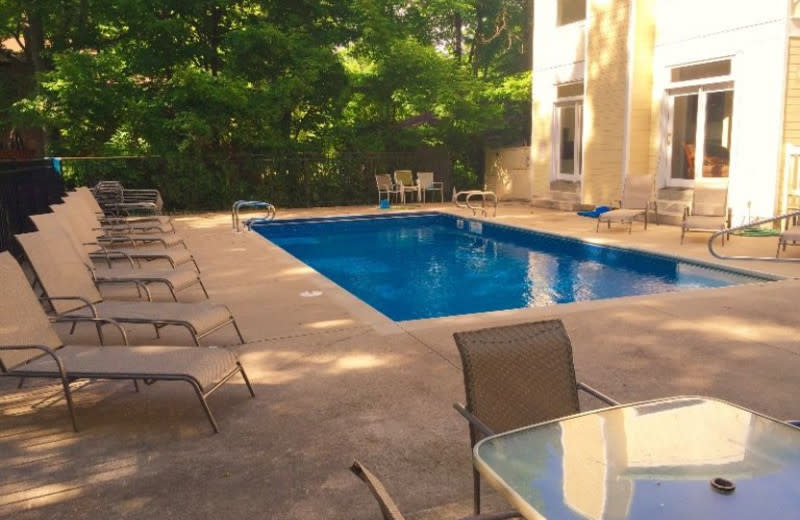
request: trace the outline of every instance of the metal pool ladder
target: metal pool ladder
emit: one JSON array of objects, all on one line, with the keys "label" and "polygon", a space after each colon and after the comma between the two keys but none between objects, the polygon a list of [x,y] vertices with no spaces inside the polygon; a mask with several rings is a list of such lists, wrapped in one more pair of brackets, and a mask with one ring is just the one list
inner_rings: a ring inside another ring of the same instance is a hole
[{"label": "metal pool ladder", "polygon": [[[275,218],[276,210],[274,206],[268,202],[251,200],[237,200],[232,207],[232,227],[235,232],[241,232],[240,224],[244,224],[245,228],[249,230],[253,224],[264,222],[269,222]],[[242,221],[240,217],[240,210],[244,208],[249,208],[264,209],[265,213],[263,217],[256,217],[247,219]]]},{"label": "metal pool ladder", "polygon": [[790,220],[795,224],[800,217],[800,211],[795,211],[778,216],[756,221],[743,225],[719,231],[712,234],[708,241],[708,249],[712,256],[718,259],[725,260],[751,260],[792,263],[800,262],[800,258],[785,258],[773,257],[737,256],[732,256],[719,254],[715,249],[714,240],[720,236],[749,228],[754,228],[766,224],[786,220]]},{"label": "metal pool ladder", "polygon": [[[493,207],[493,216],[496,216],[497,204],[497,197],[495,193],[491,191],[473,190],[469,190],[453,193],[453,201],[457,207],[471,209],[474,217],[479,211],[483,217],[488,216],[487,203]],[[471,200],[479,197],[480,206],[474,205]],[[460,202],[458,198],[464,196],[464,201]]]}]

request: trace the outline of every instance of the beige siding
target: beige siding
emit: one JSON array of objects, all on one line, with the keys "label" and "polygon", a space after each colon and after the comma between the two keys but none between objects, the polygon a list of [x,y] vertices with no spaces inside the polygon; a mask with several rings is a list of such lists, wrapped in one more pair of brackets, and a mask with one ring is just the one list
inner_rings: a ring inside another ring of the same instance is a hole
[{"label": "beige siding", "polygon": [[[800,147],[800,37],[789,38],[788,47],[788,60],[784,117],[783,140],[785,157],[785,145],[790,144]],[[790,196],[788,201],[784,192],[785,186],[781,182],[779,197],[779,211],[785,211],[787,206],[796,206],[800,201]],[[781,160],[781,170],[786,167]],[[782,171],[780,178],[786,173]]]},{"label": "beige siding", "polygon": [[532,118],[533,140],[531,149],[532,181],[532,191],[534,195],[543,195],[549,193],[552,152],[551,136],[552,132],[552,113],[550,105],[545,106],[544,102],[534,99],[532,104],[533,110]]},{"label": "beige siding", "polygon": [[651,142],[651,111],[653,80],[653,54],[655,33],[654,26],[652,0],[635,0],[635,19],[632,64],[631,109],[629,116],[629,131],[628,135],[629,151],[628,172],[635,174],[653,172],[650,166]]},{"label": "beige siding", "polygon": [[584,107],[584,152],[583,173],[584,191],[583,202],[587,204],[605,204],[620,197],[622,180],[624,152],[624,130],[627,101],[627,33],[630,13],[627,0],[596,0],[591,2],[587,24],[586,72]]}]

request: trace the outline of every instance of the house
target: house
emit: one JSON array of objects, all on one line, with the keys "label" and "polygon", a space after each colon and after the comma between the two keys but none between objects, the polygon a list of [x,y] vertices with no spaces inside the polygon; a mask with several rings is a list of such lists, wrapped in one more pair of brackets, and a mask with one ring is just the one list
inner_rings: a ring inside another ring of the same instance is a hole
[{"label": "house", "polygon": [[655,172],[654,195],[666,220],[677,220],[690,199],[695,178],[712,178],[728,184],[728,198],[734,225],[784,212],[787,207],[800,206],[797,166],[800,142],[800,0],[534,0],[534,23],[530,191],[535,203],[573,207],[599,205],[619,200],[625,176]]}]

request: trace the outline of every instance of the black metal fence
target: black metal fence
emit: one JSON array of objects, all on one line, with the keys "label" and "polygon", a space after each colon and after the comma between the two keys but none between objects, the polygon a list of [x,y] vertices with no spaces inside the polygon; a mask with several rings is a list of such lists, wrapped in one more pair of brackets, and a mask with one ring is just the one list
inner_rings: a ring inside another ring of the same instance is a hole
[{"label": "black metal fence", "polygon": [[414,171],[433,171],[436,181],[444,182],[446,194],[451,190],[453,169],[449,154],[445,148],[426,148],[407,152],[351,153],[328,156],[320,154],[300,154],[283,156],[243,155],[228,157],[196,157],[178,156],[165,158],[159,157],[90,159],[80,158],[63,158],[62,165],[65,179],[72,185],[93,185],[102,180],[118,180],[130,188],[159,188],[169,211],[183,210],[228,209],[234,200],[264,200],[280,207],[301,207],[368,204],[377,202],[375,174],[390,173],[396,169],[410,169]]},{"label": "black metal fence", "polygon": [[0,161],[0,251],[8,250],[15,254],[19,254],[19,249],[13,237],[13,234],[35,230],[28,216],[34,214],[50,212],[48,206],[61,201],[61,197],[64,193],[64,184],[61,175],[55,171],[51,160],[44,159],[40,160],[10,161]]}]

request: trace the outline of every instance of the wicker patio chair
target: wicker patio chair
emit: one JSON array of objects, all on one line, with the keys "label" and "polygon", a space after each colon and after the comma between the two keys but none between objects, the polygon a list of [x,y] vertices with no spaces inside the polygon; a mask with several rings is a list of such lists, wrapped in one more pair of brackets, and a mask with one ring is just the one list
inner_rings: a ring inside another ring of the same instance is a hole
[{"label": "wicker patio chair", "polygon": [[[233,326],[242,344],[244,339],[232,314],[226,306],[209,302],[180,303],[176,302],[145,302],[105,300],[95,285],[85,265],[71,247],[59,247],[57,258],[52,254],[53,246],[50,242],[58,237],[47,237],[41,232],[14,235],[20,243],[47,298],[51,303],[56,316],[63,320],[74,320],[73,326],[88,317],[99,317],[108,318],[120,323],[145,324],[153,326],[158,338],[161,328],[172,325],[184,327],[191,335],[194,343],[198,345],[201,338],[228,325]],[[102,342],[102,334],[98,328],[98,334]]]},{"label": "wicker patio chair", "polygon": [[163,346],[108,346],[102,347],[64,345],[50,323],[20,267],[8,252],[0,253],[0,326],[0,376],[20,378],[44,378],[60,380],[74,430],[79,431],[69,383],[79,379],[99,379],[132,380],[137,390],[136,380],[140,379],[150,383],[161,380],[185,381],[192,386],[215,432],[220,431],[205,398],[236,374],[240,373],[252,397],[254,392],[243,368],[233,353],[227,349],[213,347]]},{"label": "wicker patio chair", "polygon": [[[632,223],[634,219],[640,216],[644,215],[644,229],[647,229],[649,208],[653,206],[651,202],[654,177],[653,175],[643,175],[629,174],[626,178],[622,198],[619,202],[620,207],[603,213],[598,216],[596,231],[599,231],[600,222],[606,222],[609,229],[612,222],[627,223],[629,234],[632,229]],[[656,206],[656,221],[658,221],[657,208]]]},{"label": "wicker patio chair", "polygon": [[[399,510],[395,502],[385,488],[383,484],[370,470],[357,460],[351,465],[350,470],[363,481],[367,484],[371,492],[379,504],[384,520],[404,520],[404,517]],[[513,511],[484,515],[466,517],[461,520],[501,520],[511,518],[522,518],[517,512]]]},{"label": "wicker patio chair", "polygon": [[[714,233],[731,227],[731,209],[727,207],[727,193],[728,189],[727,180],[716,179],[712,180],[695,179],[692,207],[684,209],[681,234],[681,244],[683,244],[685,234],[692,231],[709,232]],[[725,243],[726,234],[722,234],[722,245]]]},{"label": "wicker patio chair", "polygon": [[63,203],[51,205],[51,210],[68,225],[78,240],[78,244],[85,249],[93,260],[105,261],[110,268],[116,260],[123,260],[133,264],[139,264],[143,261],[163,260],[169,262],[172,268],[178,267],[187,264],[192,264],[195,270],[199,273],[200,269],[190,251],[186,249],[175,248],[171,249],[143,247],[121,247],[109,248],[98,242],[96,236],[89,225]]},{"label": "wicker patio chair", "polygon": [[[453,405],[469,422],[470,443],[473,447],[483,437],[580,412],[578,390],[583,390],[608,404],[615,405],[616,401],[585,384],[577,382],[573,362],[571,342],[560,319],[455,333],[454,338],[461,357],[467,406],[457,403]],[[478,471],[473,469],[474,491],[474,512],[480,514],[480,480]]]},{"label": "wicker patio chair", "polygon": [[117,268],[99,268],[95,266],[89,255],[77,240],[70,227],[63,222],[53,213],[42,214],[29,216],[37,229],[47,237],[48,243],[53,249],[56,254],[62,249],[71,247],[79,256],[92,275],[95,285],[114,284],[131,284],[137,281],[147,286],[154,284],[162,284],[170,291],[173,301],[178,301],[177,293],[191,288],[198,285],[207,299],[210,297],[198,273],[193,269],[185,268],[156,270],[138,267],[132,261],[129,265],[117,264]]}]

